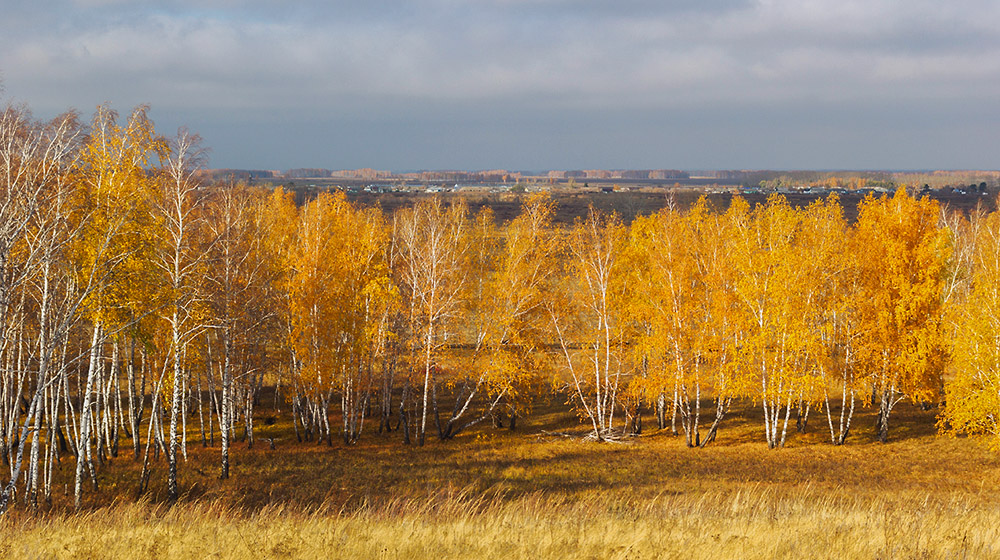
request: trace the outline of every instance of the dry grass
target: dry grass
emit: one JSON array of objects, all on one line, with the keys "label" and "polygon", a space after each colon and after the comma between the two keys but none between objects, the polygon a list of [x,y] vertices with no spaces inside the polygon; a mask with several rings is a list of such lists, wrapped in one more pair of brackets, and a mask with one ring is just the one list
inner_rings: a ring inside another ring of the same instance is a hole
[{"label": "dry grass", "polygon": [[759,487],[685,495],[661,495],[642,500],[600,492],[570,499],[538,493],[511,499],[467,493],[435,496],[431,499],[398,499],[344,513],[270,507],[251,513],[209,505],[184,505],[171,510],[146,504],[118,506],[83,514],[45,518],[22,517],[5,520],[0,551],[7,557],[93,558],[98,557],[203,558],[474,558],[817,558],[984,558],[1000,556],[1000,511],[992,498],[914,491],[883,496],[863,496],[806,486],[777,490]]},{"label": "dry grass", "polygon": [[[895,418],[890,444],[872,444],[870,412],[860,415],[850,445],[835,447],[825,443],[824,426],[814,417],[806,433],[791,435],[787,449],[767,450],[754,407],[739,408],[725,425],[716,443],[702,451],[685,448],[682,439],[655,430],[622,444],[598,444],[546,434],[585,431],[561,406],[551,405],[524,420],[518,433],[484,427],[449,442],[430,442],[424,448],[401,446],[398,434],[368,434],[355,446],[296,443],[284,418],[262,429],[276,439],[276,450],[261,442],[253,451],[235,446],[231,480],[217,480],[218,449],[190,446],[189,460],[181,465],[182,504],[170,509],[163,505],[165,464],[156,464],[150,491],[139,505],[133,502],[138,469],[129,457],[120,457],[100,471],[101,492],[86,494],[87,511],[77,514],[66,511],[72,486],[60,481],[53,506],[36,515],[20,508],[1,521],[3,557],[226,557],[255,558],[332,556],[346,558],[786,558],[979,558],[1000,556],[1000,458],[975,440],[933,436],[934,413],[903,407]],[[66,459],[61,476],[68,482],[74,464]]]}]

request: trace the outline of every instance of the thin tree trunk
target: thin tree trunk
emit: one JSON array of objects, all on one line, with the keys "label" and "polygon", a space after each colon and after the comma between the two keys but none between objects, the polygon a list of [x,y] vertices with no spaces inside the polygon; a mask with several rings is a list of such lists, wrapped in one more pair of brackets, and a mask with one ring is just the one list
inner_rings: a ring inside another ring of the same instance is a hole
[{"label": "thin tree trunk", "polygon": [[25,422],[20,434],[16,457],[12,462],[12,470],[11,479],[0,493],[0,517],[6,513],[10,506],[21,470],[25,444],[31,424],[35,417],[40,411],[40,398],[44,391],[38,390],[36,393],[27,412]]},{"label": "thin tree trunk", "polygon": [[659,430],[663,430],[667,427],[666,422],[666,398],[665,394],[662,390],[657,397],[656,402],[656,409],[657,425]]},{"label": "thin tree trunk", "polygon": [[179,492],[177,484],[177,452],[180,446],[178,427],[178,423],[182,397],[182,381],[183,369],[181,361],[180,336],[180,310],[175,307],[172,318],[171,356],[173,364],[172,397],[171,395],[168,459],[168,489],[167,494],[168,502],[172,504],[176,502],[179,496]]},{"label": "thin tree trunk", "polygon": [[222,398],[222,412],[219,419],[220,423],[221,457],[220,479],[226,480],[229,476],[229,455],[231,435],[232,385],[231,362],[231,345],[228,334],[223,331]]},{"label": "thin tree trunk", "polygon": [[431,380],[431,349],[433,330],[433,325],[429,325],[425,341],[425,347],[424,382],[422,398],[421,421],[417,436],[417,442],[418,446],[423,446],[425,442],[426,428],[428,409],[428,402]]},{"label": "thin tree trunk", "polygon": [[85,467],[89,464],[96,491],[96,479],[93,475],[93,466],[90,457],[91,397],[97,368],[99,367],[99,361],[101,337],[101,324],[97,321],[93,327],[93,332],[90,353],[90,361],[85,390],[84,388],[83,402],[81,406],[80,435],[78,439],[76,468],[74,490],[74,507],[79,510],[81,503],[82,485]]}]

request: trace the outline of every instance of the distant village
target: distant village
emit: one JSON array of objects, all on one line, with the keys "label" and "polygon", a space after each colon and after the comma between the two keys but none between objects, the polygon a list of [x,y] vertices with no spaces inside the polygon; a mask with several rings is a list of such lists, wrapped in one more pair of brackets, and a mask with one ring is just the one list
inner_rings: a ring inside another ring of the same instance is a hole
[{"label": "distant village", "polygon": [[915,194],[983,195],[1000,190],[1000,171],[823,171],[720,170],[688,171],[673,169],[653,169],[513,171],[500,169],[477,171],[446,170],[397,172],[367,168],[346,170],[334,170],[319,168],[296,168],[283,171],[273,170],[213,169],[201,171],[201,177],[208,182],[237,181],[275,187],[333,189],[353,193],[444,193],[449,192],[494,193],[552,191],[565,192],[646,192],[667,189],[694,189],[711,194],[811,194],[815,195],[885,193],[893,192],[899,185],[905,185]]}]

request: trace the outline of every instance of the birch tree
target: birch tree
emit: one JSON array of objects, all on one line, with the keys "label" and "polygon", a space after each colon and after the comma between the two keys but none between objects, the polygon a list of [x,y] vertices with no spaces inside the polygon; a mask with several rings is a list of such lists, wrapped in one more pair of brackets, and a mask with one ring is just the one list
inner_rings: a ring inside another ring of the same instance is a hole
[{"label": "birch tree", "polygon": [[[468,279],[468,261],[470,257],[468,212],[465,203],[461,200],[446,207],[440,198],[436,197],[428,201],[421,201],[410,208],[397,211],[394,217],[394,248],[398,252],[397,279],[407,309],[411,383],[417,375],[423,379],[419,383],[419,422],[414,425],[418,446],[424,444],[430,407],[434,405],[437,377],[436,373],[441,365],[440,354],[449,336],[457,332],[455,323],[461,319],[462,299]],[[404,424],[404,439],[409,437],[409,428]]]},{"label": "birch tree", "polygon": [[[727,389],[730,385],[719,345],[721,341],[708,335],[715,329],[724,328],[724,319],[713,312],[712,301],[725,286],[720,275],[726,272],[721,264],[719,246],[729,244],[719,226],[719,217],[702,198],[686,215],[672,208],[665,209],[656,215],[635,220],[631,227],[631,246],[636,255],[631,280],[634,285],[634,311],[642,325],[635,345],[643,374],[635,378],[647,399],[655,404],[660,428],[664,428],[666,397],[671,394],[674,410],[679,413],[686,443],[690,447],[701,447],[713,441],[719,425],[733,396]],[[701,401],[714,385],[716,406],[715,417],[705,438],[701,434]]]},{"label": "birch tree", "polygon": [[172,364],[168,457],[168,499],[172,504],[180,496],[177,484],[177,454],[183,435],[179,430],[186,357],[185,352],[188,343],[207,326],[201,305],[204,297],[198,291],[197,275],[202,274],[203,255],[195,243],[196,230],[204,224],[198,212],[199,200],[197,194],[199,184],[193,173],[204,164],[205,151],[200,147],[201,138],[182,128],[170,143],[170,148],[163,161],[163,176],[158,182],[160,190],[156,205],[162,225],[162,246],[157,263],[163,273],[168,295],[163,318],[169,329],[169,360]]},{"label": "birch tree", "polygon": [[991,448],[1000,448],[1000,214],[994,212],[987,215],[974,213],[965,227],[953,229],[954,233],[967,238],[957,242],[968,249],[967,276],[968,288],[954,298],[953,326],[950,347],[953,358],[951,374],[945,383],[945,407],[938,424],[942,432],[952,434],[982,434],[988,436]]},{"label": "birch tree", "polygon": [[124,125],[119,125],[117,113],[105,106],[97,108],[91,124],[89,137],[81,156],[79,172],[87,216],[85,226],[73,247],[74,266],[79,277],[92,284],[84,304],[91,325],[87,377],[84,384],[80,415],[76,474],[74,487],[75,503],[79,508],[85,470],[89,474],[94,490],[97,485],[91,442],[92,431],[97,424],[93,415],[94,393],[103,363],[103,351],[109,331],[113,334],[123,329],[131,280],[123,272],[123,266],[143,245],[132,233],[144,230],[133,225],[146,222],[153,183],[150,173],[151,158],[163,150],[162,140],[157,136],[146,106],[137,107],[130,115]]},{"label": "birch tree", "polygon": [[[229,478],[230,444],[233,438],[234,396],[234,383],[249,376],[254,368],[251,355],[267,352],[254,342],[267,338],[258,334],[274,331],[268,327],[276,318],[270,299],[269,285],[276,265],[263,250],[266,236],[262,215],[266,210],[264,193],[241,184],[227,183],[215,188],[206,204],[205,241],[209,244],[204,278],[206,297],[210,310],[209,322],[213,325],[221,356],[220,372],[219,425],[221,434],[220,479]],[[209,359],[208,376],[215,376]]]},{"label": "birch tree", "polygon": [[561,281],[566,290],[550,298],[547,305],[555,337],[565,369],[571,379],[570,388],[579,411],[592,425],[591,437],[599,441],[617,437],[614,421],[628,368],[625,344],[625,326],[621,316],[626,278],[623,257],[627,241],[627,233],[618,215],[604,215],[591,207],[586,219],[578,219],[564,240],[567,253],[567,267]]},{"label": "birch tree", "polygon": [[868,197],[860,204],[855,238],[860,280],[857,301],[859,317],[858,358],[872,392],[871,401],[877,408],[875,429],[877,439],[884,443],[888,440],[890,414],[897,403],[908,396],[916,402],[933,402],[938,398],[945,355],[942,323],[944,278],[950,249],[948,234],[938,223],[939,211],[937,203],[926,198],[914,199],[901,187],[892,197]]},{"label": "birch tree", "polygon": [[26,497],[33,506],[37,506],[43,419],[46,424],[49,447],[45,455],[46,467],[44,491],[50,497],[55,432],[58,428],[58,406],[48,398],[57,393],[65,372],[58,362],[56,352],[64,343],[69,330],[77,319],[81,301],[72,276],[59,266],[65,245],[78,231],[69,216],[75,200],[71,173],[79,153],[80,126],[75,113],[67,113],[47,123],[34,123],[26,109],[9,107],[0,116],[0,187],[3,197],[0,209],[0,315],[0,356],[10,352],[12,329],[24,329],[11,314],[11,297],[18,291],[30,293],[36,305],[37,328],[35,340],[29,351],[33,356],[34,376],[27,393],[25,412],[21,422],[16,421],[19,405],[9,408],[10,397],[21,398],[21,390],[11,391],[11,369],[6,368],[2,377],[4,386],[2,444],[10,465],[9,479],[0,490],[0,516],[8,510],[21,474],[26,442],[31,439]]},{"label": "birch tree", "polygon": [[[809,206],[804,213],[798,260],[806,281],[802,286],[804,310],[809,339],[810,366],[819,374],[813,378],[818,385],[811,392],[822,391],[822,400],[832,443],[842,446],[850,432],[858,395],[863,389],[863,378],[858,369],[855,346],[858,334],[857,300],[859,279],[857,266],[858,258],[865,258],[852,252],[851,232],[847,228],[839,200],[835,196],[823,201],[818,201]],[[831,391],[840,397],[840,415],[833,414]]]},{"label": "birch tree", "polygon": [[739,240],[733,248],[733,265],[742,273],[734,285],[737,299],[740,303],[740,323],[744,332],[738,348],[739,371],[738,378],[743,393],[758,399],[763,409],[766,440],[770,448],[784,447],[792,406],[810,384],[808,347],[810,336],[803,312],[806,301],[805,279],[795,253],[801,226],[801,213],[789,206],[783,197],[773,196],[750,213],[735,217]]},{"label": "birch tree", "polygon": [[[374,384],[374,370],[383,350],[387,335],[386,309],[395,297],[386,260],[388,234],[381,212],[376,209],[360,210],[353,207],[344,196],[322,194],[303,209],[294,257],[295,267],[290,283],[290,296],[293,344],[298,362],[297,376],[308,399],[317,401],[325,425],[330,399],[335,391],[341,395],[342,435],[346,444],[353,444],[360,437]],[[330,430],[323,426],[328,437]]]},{"label": "birch tree", "polygon": [[[451,413],[438,431],[441,439],[448,439],[492,416],[499,416],[501,405],[505,408],[510,428],[515,429],[517,416],[529,410],[531,393],[537,389],[540,351],[548,329],[544,303],[554,278],[556,249],[550,230],[555,207],[548,195],[538,194],[525,200],[518,216],[498,230],[489,211],[479,212],[474,230],[470,276],[463,314],[467,323],[466,343],[470,348],[470,354],[465,360],[457,360],[458,367],[466,373],[460,381],[456,380],[457,392]],[[484,402],[472,412],[478,398]]]}]

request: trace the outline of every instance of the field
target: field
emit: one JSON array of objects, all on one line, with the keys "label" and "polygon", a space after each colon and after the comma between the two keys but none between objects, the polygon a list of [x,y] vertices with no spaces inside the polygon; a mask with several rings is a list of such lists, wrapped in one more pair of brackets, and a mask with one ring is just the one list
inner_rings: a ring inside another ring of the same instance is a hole
[{"label": "field", "polygon": [[[574,219],[585,216],[590,206],[605,212],[617,212],[627,224],[638,215],[656,213],[671,201],[679,208],[689,208],[704,194],[714,207],[723,210],[728,207],[734,195],[729,193],[707,193],[703,189],[689,188],[673,190],[659,190],[647,188],[641,191],[605,193],[553,191],[552,195],[559,207],[554,221],[559,224],[571,224]],[[490,207],[498,221],[502,222],[514,218],[519,212],[523,195],[509,194],[482,194],[457,193],[444,195],[446,199],[452,197],[466,198],[473,213],[483,206]],[[412,205],[415,201],[435,196],[421,193],[399,193],[380,194],[356,193],[350,195],[350,199],[363,205],[379,204],[384,210],[390,213],[398,208]],[[944,207],[969,212],[982,203],[987,210],[994,210],[995,196],[962,195],[944,191],[935,191],[930,196]],[[856,217],[858,204],[864,197],[854,193],[840,195],[846,218],[852,222]],[[792,206],[804,207],[823,196],[814,194],[784,194]],[[759,193],[741,195],[752,205],[765,202],[768,195]],[[307,189],[300,192],[303,198],[315,196],[315,192]]]},{"label": "field", "polygon": [[187,461],[180,466],[181,502],[173,508],[165,507],[164,461],[155,464],[150,492],[134,503],[138,467],[126,453],[102,470],[99,493],[91,493],[82,512],[70,513],[72,459],[65,460],[53,505],[36,514],[19,507],[1,521],[5,536],[0,551],[4,557],[193,557],[256,558],[325,556],[363,558],[777,558],[805,557],[872,558],[979,558],[1000,555],[1000,458],[977,440],[935,436],[935,412],[907,406],[895,418],[890,444],[874,444],[870,411],[864,411],[848,444],[837,448],[826,443],[825,419],[814,412],[805,433],[794,433],[786,449],[767,450],[755,408],[744,406],[725,422],[717,441],[705,449],[688,449],[667,430],[646,429],[641,436],[618,443],[595,443],[582,440],[584,430],[560,402],[551,402],[523,420],[516,432],[487,426],[446,442],[431,441],[423,447],[401,445],[398,434],[367,433],[355,446],[297,443],[285,415],[261,406],[257,446],[235,445],[231,480],[217,480],[218,448],[203,448],[191,432]]}]

